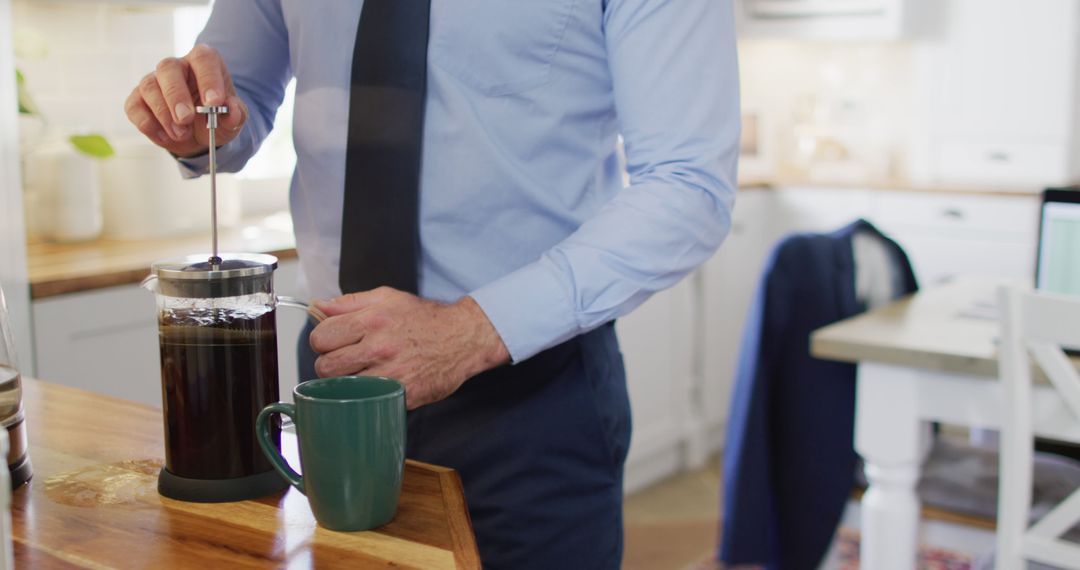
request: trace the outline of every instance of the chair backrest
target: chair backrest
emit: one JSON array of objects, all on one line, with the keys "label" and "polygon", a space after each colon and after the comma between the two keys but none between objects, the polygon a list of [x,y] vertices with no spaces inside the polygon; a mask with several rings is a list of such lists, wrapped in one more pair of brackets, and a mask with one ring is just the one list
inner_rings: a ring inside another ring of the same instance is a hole
[{"label": "chair backrest", "polygon": [[1004,288],[1001,293],[1002,329],[1001,359],[1002,379],[1007,382],[1005,367],[1019,367],[1010,371],[1017,380],[1031,382],[1028,355],[1033,358],[1052,385],[1067,403],[1075,415],[1080,419],[1080,375],[1063,349],[1080,349],[1080,298],[1042,292],[1026,291],[1013,288]]},{"label": "chair backrest", "polygon": [[1059,537],[1080,520],[1080,491],[1076,492],[1029,528],[1028,521],[1031,503],[1034,422],[1032,388],[1032,359],[1049,381],[1054,391],[1071,413],[1070,423],[1080,424],[1080,374],[1065,352],[1065,348],[1080,349],[1080,298],[1003,287],[999,294],[1001,317],[1001,343],[999,357],[999,374],[1002,386],[1002,423],[996,569],[1012,570],[1024,567],[1024,560],[1034,560],[1069,568],[1080,568],[1080,547],[1062,542]]}]

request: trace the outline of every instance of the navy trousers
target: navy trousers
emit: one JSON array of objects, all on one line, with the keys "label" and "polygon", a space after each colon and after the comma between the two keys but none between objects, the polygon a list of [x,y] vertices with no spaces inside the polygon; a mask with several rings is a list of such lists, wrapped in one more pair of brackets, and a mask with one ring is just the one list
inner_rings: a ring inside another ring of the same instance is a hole
[{"label": "navy trousers", "polygon": [[[613,325],[608,324],[514,365],[497,368],[470,379],[451,397],[408,413],[407,457],[456,469],[461,477],[484,568],[494,569],[542,569],[561,568],[618,569],[622,558],[622,475],[631,432],[630,411],[623,364]],[[314,355],[307,343],[310,324],[298,340],[300,378],[314,379]]]}]

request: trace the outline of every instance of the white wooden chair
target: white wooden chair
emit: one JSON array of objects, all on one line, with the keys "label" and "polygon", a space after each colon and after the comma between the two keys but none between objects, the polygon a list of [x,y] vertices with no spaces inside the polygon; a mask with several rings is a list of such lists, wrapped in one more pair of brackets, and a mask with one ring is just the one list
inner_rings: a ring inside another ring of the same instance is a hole
[{"label": "white wooden chair", "polygon": [[1076,491],[1033,525],[1028,524],[1032,498],[1033,444],[1035,425],[1042,420],[1035,411],[1032,360],[1049,381],[1050,386],[1071,413],[1065,419],[1080,427],[1080,375],[1062,348],[1080,349],[1080,299],[1003,287],[999,295],[1002,327],[999,362],[999,375],[1003,389],[1003,407],[998,508],[996,570],[1016,570],[1025,568],[1028,560],[1071,569],[1080,569],[1080,545],[1061,540],[1060,536],[1080,521],[1080,490]]}]

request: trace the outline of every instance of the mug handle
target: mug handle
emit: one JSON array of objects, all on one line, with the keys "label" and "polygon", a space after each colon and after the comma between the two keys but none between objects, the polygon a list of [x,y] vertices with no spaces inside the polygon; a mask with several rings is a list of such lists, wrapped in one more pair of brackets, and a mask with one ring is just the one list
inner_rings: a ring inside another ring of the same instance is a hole
[{"label": "mug handle", "polygon": [[286,306],[304,310],[313,318],[318,322],[321,322],[327,318],[326,314],[316,307],[312,306],[305,302],[296,298],[288,296],[277,296],[277,305]]},{"label": "mug handle", "polygon": [[272,443],[269,424],[270,416],[277,413],[287,416],[292,419],[295,425],[295,406],[289,403],[277,402],[266,406],[259,414],[256,421],[256,433],[258,442],[264,454],[269,460],[274,468],[292,485],[303,494],[304,486],[303,478],[295,472],[281,454],[280,450]]}]

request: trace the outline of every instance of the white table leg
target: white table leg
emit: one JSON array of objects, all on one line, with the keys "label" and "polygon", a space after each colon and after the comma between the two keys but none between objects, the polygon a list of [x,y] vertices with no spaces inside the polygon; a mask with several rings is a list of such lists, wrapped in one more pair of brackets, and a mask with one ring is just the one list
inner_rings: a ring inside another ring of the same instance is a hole
[{"label": "white table leg", "polygon": [[858,377],[855,444],[864,461],[869,487],[862,500],[861,567],[879,570],[914,570],[916,563],[920,507],[916,490],[926,438],[918,412],[918,382],[914,380],[910,369],[870,363],[859,364]]}]

